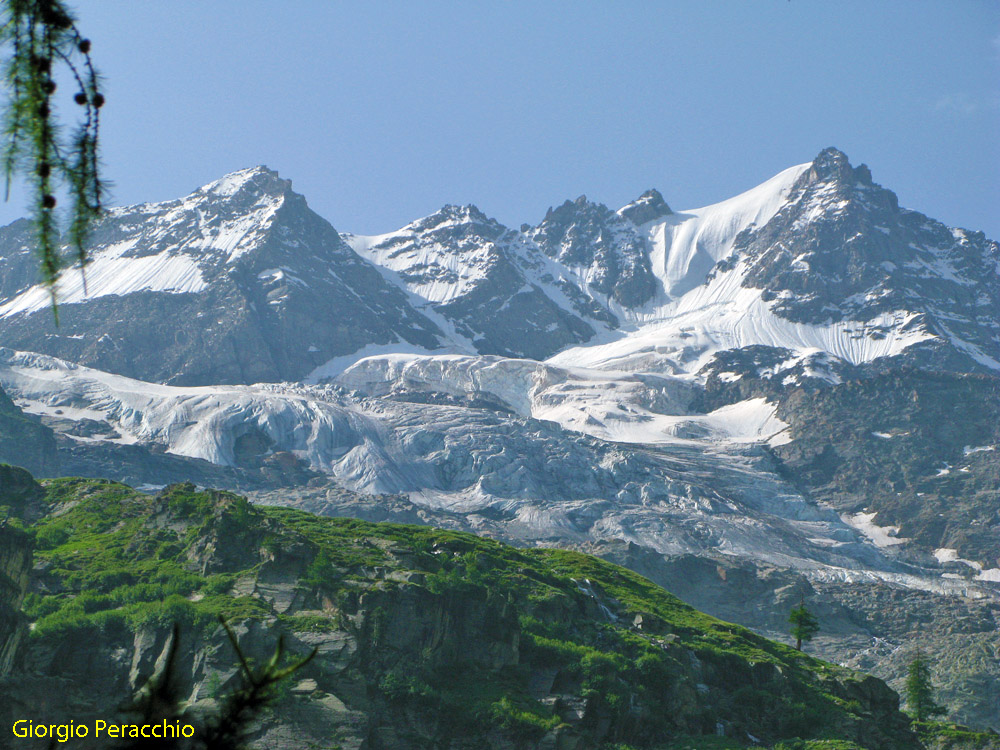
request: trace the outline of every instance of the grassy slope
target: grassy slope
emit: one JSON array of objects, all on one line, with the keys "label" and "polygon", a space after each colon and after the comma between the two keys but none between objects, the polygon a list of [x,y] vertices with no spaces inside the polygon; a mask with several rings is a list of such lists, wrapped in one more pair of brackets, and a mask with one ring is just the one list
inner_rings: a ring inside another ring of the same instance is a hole
[{"label": "grassy slope", "polygon": [[[463,603],[483,601],[513,612],[519,632],[518,664],[492,670],[462,661],[461,643],[448,661],[431,663],[419,654],[386,655],[373,647],[368,676],[373,693],[387,705],[440,711],[458,736],[492,726],[526,742],[561,724],[556,706],[533,699],[527,689],[532,672],[549,670],[587,702],[582,728],[637,745],[688,747],[681,737],[711,732],[718,720],[771,741],[800,736],[840,741],[803,748],[854,748],[846,739],[876,737],[871,747],[913,747],[878,681],[844,670],[699,612],[635,573],[586,555],[555,549],[522,550],[471,535],[429,528],[318,517],[292,509],[256,507],[229,493],[197,492],[192,485],[175,485],[154,499],[117,483],[63,478],[47,482],[44,501],[52,512],[33,526],[39,583],[24,607],[35,624],[32,637],[45,641],[166,626],[175,621],[206,630],[214,626],[216,617],[269,619],[290,632],[340,629],[363,591],[391,606],[390,592],[416,586],[422,596]],[[278,613],[263,598],[233,593],[275,560],[286,560],[303,598],[315,605]],[[642,629],[633,626],[636,614],[643,615]],[[689,746],[707,748],[708,737]]]}]

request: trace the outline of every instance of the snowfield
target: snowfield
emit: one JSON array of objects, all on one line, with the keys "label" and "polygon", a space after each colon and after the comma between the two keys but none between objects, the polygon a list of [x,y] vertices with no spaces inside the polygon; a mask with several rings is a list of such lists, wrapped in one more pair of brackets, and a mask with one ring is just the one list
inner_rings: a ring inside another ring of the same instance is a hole
[{"label": "snowfield", "polygon": [[87,440],[162,446],[169,453],[230,465],[238,461],[237,444],[244,435],[264,435],[272,451],[288,451],[345,487],[362,492],[406,493],[416,505],[465,514],[471,519],[502,517],[504,533],[527,544],[624,539],[665,554],[718,552],[790,567],[824,580],[884,580],[911,587],[976,596],[997,577],[995,570],[977,570],[976,581],[917,575],[884,554],[883,546],[902,543],[865,517],[841,518],[834,510],[810,503],[763,465],[754,443],[783,439],[785,427],[764,399],[752,399],[703,414],[686,413],[691,384],[677,379],[556,368],[539,362],[500,358],[397,355],[369,358],[347,370],[336,384],[176,387],[147,383],[78,366],[46,356],[0,349],[0,385],[26,412],[64,419],[106,421],[114,436]]},{"label": "snowfield", "polygon": [[856,365],[899,354],[912,345],[935,337],[918,324],[916,315],[902,311],[882,314],[868,321],[835,321],[824,326],[793,322],[775,315],[758,290],[740,285],[747,268],[739,263],[733,270],[717,274],[708,284],[696,288],[679,299],[667,320],[643,326],[611,343],[570,348],[550,358],[549,363],[628,371],[656,371],[693,376],[719,352],[754,345],[762,345],[790,349],[800,358],[823,352]]}]

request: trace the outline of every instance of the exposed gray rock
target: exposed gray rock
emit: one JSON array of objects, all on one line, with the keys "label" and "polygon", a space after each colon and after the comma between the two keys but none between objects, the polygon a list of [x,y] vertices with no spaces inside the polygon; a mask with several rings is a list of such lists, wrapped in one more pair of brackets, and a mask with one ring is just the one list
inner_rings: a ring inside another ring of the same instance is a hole
[{"label": "exposed gray rock", "polygon": [[450,206],[411,224],[373,244],[358,244],[359,252],[390,269],[409,290],[453,324],[455,332],[468,341],[478,353],[523,356],[542,359],[567,346],[587,341],[596,330],[584,319],[589,308],[572,311],[549,295],[582,294],[571,282],[555,280],[542,255],[521,235],[488,218],[474,206]]},{"label": "exposed gray rock", "polygon": [[[404,292],[392,286],[344,243],[332,226],[309,209],[304,198],[291,190],[291,182],[260,166],[228,177],[180,200],[111,210],[95,227],[89,244],[91,296],[64,294],[58,328],[46,303],[32,308],[24,301],[39,293],[19,271],[7,279],[6,267],[22,268],[28,235],[18,223],[0,231],[0,250],[9,307],[0,307],[0,341],[11,347],[48,353],[105,370],[155,381],[181,384],[238,383],[299,379],[334,356],[352,353],[368,344],[386,344],[401,340],[432,349],[440,344],[441,330],[411,306]],[[141,282],[147,267],[157,268],[155,275],[180,274],[176,280],[151,279]]]},{"label": "exposed gray rock", "polygon": [[[581,269],[585,273],[588,287],[625,307],[638,307],[653,297],[658,285],[652,270],[646,243],[627,214],[642,218],[648,207],[644,204],[619,215],[602,204],[593,203],[581,195],[575,202],[567,201],[557,208],[548,210],[544,220],[528,234],[545,253],[567,266]],[[645,195],[649,197],[648,209],[655,213],[664,210],[650,193]]]},{"label": "exposed gray rock", "polygon": [[669,215],[673,213],[657,189],[651,189],[642,194],[639,198],[618,210],[617,213],[630,221],[637,226]]},{"label": "exposed gray rock", "polygon": [[[6,520],[0,519],[0,678],[5,677],[17,663],[21,646],[27,634],[27,620],[19,610],[27,591],[32,563],[32,539],[24,532],[6,524]],[[0,471],[8,467],[0,466]]]},{"label": "exposed gray rock", "polygon": [[795,184],[787,202],[765,226],[744,233],[737,239],[732,257],[723,263],[745,262],[750,266],[743,285],[762,289],[774,312],[792,321],[818,324],[833,320],[868,320],[881,313],[905,310],[922,315],[910,325],[923,325],[941,338],[912,348],[911,358],[948,369],[979,369],[1000,364],[1000,273],[1000,244],[975,231],[952,229],[918,212],[901,208],[894,193],[872,182],[870,170],[863,165],[853,169],[845,154],[835,149],[825,149]]}]

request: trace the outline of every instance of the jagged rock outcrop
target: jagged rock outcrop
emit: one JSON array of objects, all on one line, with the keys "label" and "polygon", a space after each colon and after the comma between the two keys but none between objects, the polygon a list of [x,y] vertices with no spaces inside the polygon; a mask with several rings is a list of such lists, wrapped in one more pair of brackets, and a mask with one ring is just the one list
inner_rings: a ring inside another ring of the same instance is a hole
[{"label": "jagged rock outcrop", "polygon": [[638,226],[663,218],[674,213],[667,204],[658,190],[650,189],[642,194],[639,198],[619,209],[616,213]]},{"label": "jagged rock outcrop", "polygon": [[349,243],[362,255],[394,274],[415,298],[447,319],[457,334],[479,353],[543,358],[567,346],[585,342],[594,335],[593,318],[605,317],[572,282],[562,278],[561,270],[550,263],[524,236],[487,217],[475,206],[450,206],[387,235],[375,237],[346,236]]},{"label": "jagged rock outcrop", "polygon": [[22,643],[27,635],[28,621],[20,609],[28,589],[32,563],[33,539],[23,528],[25,523],[38,520],[48,509],[42,502],[44,491],[25,469],[0,463],[0,681],[17,665]]},{"label": "jagged rock outcrop", "polygon": [[589,202],[585,195],[548,211],[543,221],[528,233],[543,251],[569,268],[578,269],[587,288],[628,308],[638,307],[653,297],[658,285],[652,270],[646,243],[628,214],[640,219],[648,215],[669,212],[662,200],[654,201],[657,195],[647,194],[648,202],[616,214],[603,204]]}]

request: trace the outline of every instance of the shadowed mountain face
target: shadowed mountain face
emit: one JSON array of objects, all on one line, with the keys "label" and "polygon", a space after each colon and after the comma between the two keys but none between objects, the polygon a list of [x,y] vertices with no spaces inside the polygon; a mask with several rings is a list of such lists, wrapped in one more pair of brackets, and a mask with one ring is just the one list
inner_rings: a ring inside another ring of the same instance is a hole
[{"label": "shadowed mountain face", "polygon": [[58,470],[58,462],[55,436],[52,430],[26,415],[17,407],[6,393],[0,387],[0,461],[23,467],[41,476],[55,475]]},{"label": "shadowed mountain face", "polygon": [[[411,307],[406,295],[350,250],[330,224],[309,210],[303,198],[291,191],[290,182],[261,167],[233,174],[178,201],[112,210],[93,232],[86,294],[77,272],[67,271],[60,285],[60,326],[55,326],[42,289],[25,285],[7,298],[0,313],[0,335],[7,346],[47,352],[113,372],[178,384],[256,382],[300,378],[333,356],[350,353],[370,343],[383,344],[404,341],[420,347],[436,348],[441,333],[437,326]],[[31,240],[16,224],[4,230],[4,261],[24,266],[23,243]]]}]

